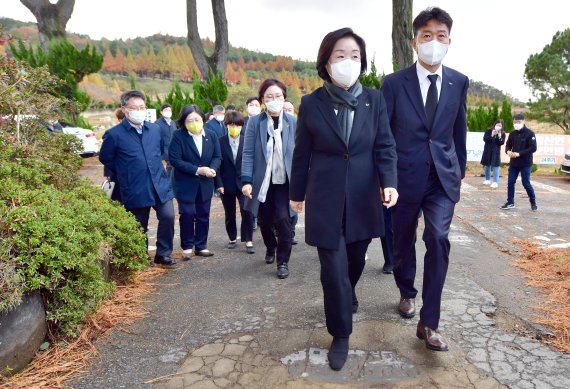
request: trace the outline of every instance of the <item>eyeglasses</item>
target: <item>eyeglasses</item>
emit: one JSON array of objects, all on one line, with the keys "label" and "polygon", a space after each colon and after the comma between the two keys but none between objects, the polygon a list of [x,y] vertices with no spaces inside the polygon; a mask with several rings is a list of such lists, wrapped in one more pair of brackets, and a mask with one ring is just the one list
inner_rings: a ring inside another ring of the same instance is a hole
[{"label": "eyeglasses", "polygon": [[147,109],[146,106],[142,105],[144,106],[126,106],[127,109],[133,111],[145,111]]},{"label": "eyeglasses", "polygon": [[269,94],[270,95],[264,95],[264,100],[267,101],[271,101],[275,100],[282,99],[284,98],[283,94],[277,94],[273,95]]}]

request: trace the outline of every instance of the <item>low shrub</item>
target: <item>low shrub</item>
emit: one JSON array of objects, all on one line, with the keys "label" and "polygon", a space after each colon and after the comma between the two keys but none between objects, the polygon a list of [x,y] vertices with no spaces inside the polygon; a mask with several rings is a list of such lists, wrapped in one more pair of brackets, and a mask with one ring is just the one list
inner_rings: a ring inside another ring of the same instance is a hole
[{"label": "low shrub", "polygon": [[119,204],[109,200],[102,191],[79,177],[78,172],[82,160],[72,151],[73,143],[65,136],[47,136],[38,138],[34,144],[18,145],[5,135],[0,133],[0,242],[0,312],[8,310],[20,302],[22,294],[37,290],[41,292],[46,306],[47,317],[56,331],[72,337],[79,329],[82,318],[96,307],[99,301],[110,293],[114,283],[105,280],[102,268],[109,263],[112,273],[128,278],[135,270],[144,268],[148,264],[145,237],[135,218]]}]

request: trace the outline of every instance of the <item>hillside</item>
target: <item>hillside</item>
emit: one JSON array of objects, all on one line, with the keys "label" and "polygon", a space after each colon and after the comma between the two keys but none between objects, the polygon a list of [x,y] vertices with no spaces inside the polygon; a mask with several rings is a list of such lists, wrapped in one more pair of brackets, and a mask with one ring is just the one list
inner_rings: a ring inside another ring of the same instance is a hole
[{"label": "hillside", "polygon": [[[123,89],[134,82],[151,85],[150,90],[145,90],[151,94],[161,94],[168,90],[173,80],[179,80],[184,83],[192,80],[196,66],[185,38],[158,34],[143,38],[111,40],[106,39],[92,40],[86,35],[68,33],[68,40],[78,47],[83,47],[89,43],[95,46],[104,56],[102,74],[89,76],[82,85],[94,100],[107,104],[114,102]],[[249,96],[256,94],[256,89],[262,79],[273,77],[282,80],[289,88],[289,97],[294,104],[298,104],[302,95],[310,92],[323,84],[317,74],[314,62],[295,60],[289,57],[254,51],[230,45],[227,70],[224,77],[230,88],[229,102],[239,105]],[[475,105],[479,102],[507,99],[518,105],[509,95],[493,87],[471,79],[469,94],[469,105]],[[0,18],[0,24],[5,25],[5,31],[29,44],[38,44],[36,23],[23,22],[6,18]],[[213,42],[205,39],[206,50],[213,50]]]}]

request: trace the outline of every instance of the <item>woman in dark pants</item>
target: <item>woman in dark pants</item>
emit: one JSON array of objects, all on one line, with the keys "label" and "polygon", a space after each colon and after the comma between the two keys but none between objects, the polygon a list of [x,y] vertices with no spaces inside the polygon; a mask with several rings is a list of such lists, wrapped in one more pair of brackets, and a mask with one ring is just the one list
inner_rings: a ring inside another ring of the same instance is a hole
[{"label": "woman in dark pants", "polygon": [[193,255],[208,257],[214,254],[207,249],[207,240],[209,228],[209,216],[212,196],[214,189],[214,178],[221,162],[221,156],[220,147],[217,136],[211,131],[204,129],[204,115],[196,105],[188,105],[183,108],[177,121],[179,131],[174,132],[169,149],[170,164],[174,167],[173,186],[175,196],[178,201],[181,245],[183,250],[183,260],[188,260]]},{"label": "woman in dark pants", "polygon": [[280,81],[273,79],[263,81],[259,89],[259,100],[266,106],[266,111],[249,119],[246,130],[244,147],[242,159],[242,192],[246,198],[245,208],[258,217],[258,221],[266,249],[265,259],[267,264],[271,264],[277,259],[277,277],[283,279],[289,276],[288,264],[291,252],[292,242],[291,219],[292,213],[289,206],[289,185],[291,173],[291,162],[294,146],[295,130],[297,122],[295,117],[283,112],[283,106],[287,93],[285,85]]},{"label": "woman in dark pants", "polygon": [[352,314],[358,307],[355,288],[364,268],[366,252],[371,239],[384,235],[383,206],[392,207],[397,202],[396,147],[389,125],[385,101],[379,91],[363,87],[357,79],[366,71],[367,64],[364,40],[347,27],[327,34],[320,45],[317,61],[318,74],[324,81],[324,86],[302,98],[299,112],[290,188],[291,208],[300,213],[306,200],[305,237],[307,244],[317,247],[321,268],[321,279],[327,328],[333,338],[328,355],[330,368],[339,371],[347,360],[349,344],[348,340],[352,330]]},{"label": "woman in dark pants", "polygon": [[244,209],[244,204],[245,198],[241,191],[241,170],[244,139],[244,132],[241,130],[244,123],[244,118],[242,114],[236,111],[228,111],[225,116],[224,123],[228,130],[228,134],[219,138],[222,158],[219,174],[215,177],[216,189],[220,194],[225,213],[225,223],[226,229],[229,239],[228,248],[233,249],[237,246],[236,199],[239,204],[241,219],[241,227],[240,229],[241,241],[246,243],[246,252],[250,254],[256,253],[252,242],[253,236],[253,218],[252,213]]},{"label": "woman in dark pants", "polygon": [[[505,143],[506,135],[504,129],[504,121],[499,119],[495,121],[491,127],[485,131],[483,139],[484,141],[484,148],[482,156],[481,163],[484,167],[485,171],[485,178],[484,185],[489,185],[493,188],[497,188],[498,186],[500,170],[500,158],[501,146]],[[491,175],[491,170],[493,170],[493,182],[490,181]]]}]

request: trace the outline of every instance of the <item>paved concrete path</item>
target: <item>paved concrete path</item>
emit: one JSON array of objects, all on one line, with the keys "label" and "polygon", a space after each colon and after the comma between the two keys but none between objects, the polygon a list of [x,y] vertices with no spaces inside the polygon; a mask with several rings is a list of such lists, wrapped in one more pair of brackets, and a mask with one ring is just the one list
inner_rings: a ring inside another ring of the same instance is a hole
[{"label": "paved concrete path", "polygon": [[[395,312],[398,295],[392,276],[381,274],[382,254],[378,239],[372,243],[368,252],[369,259],[357,291],[360,302],[359,312],[354,315],[354,332],[351,337],[349,361],[341,372],[333,372],[328,368],[326,354],[331,339],[324,327],[324,316],[316,250],[302,243],[293,248],[290,279],[277,280],[274,266],[263,263],[264,252],[259,231],[255,235],[257,254],[247,255],[243,247],[228,251],[220,201],[214,200],[209,247],[217,255],[185,262],[162,278],[156,293],[148,304],[150,315],[129,327],[128,333],[117,330],[97,344],[99,358],[93,362],[86,375],[69,383],[76,388],[285,388],[386,387],[570,388],[570,356],[553,351],[535,338],[546,336],[548,330],[531,323],[532,307],[539,302],[537,292],[525,286],[509,263],[517,251],[509,242],[519,231],[522,238],[548,243],[533,236],[545,236],[557,239],[556,243],[570,242],[570,229],[565,226],[570,209],[570,181],[538,178],[539,213],[530,213],[518,199],[516,211],[502,217],[498,207],[504,202],[505,188],[493,191],[481,185],[479,177],[467,177],[462,200],[457,208],[450,237],[452,244],[451,262],[444,291],[440,329],[450,342],[450,353],[429,352],[415,335],[416,318],[405,321]],[[302,215],[297,229],[299,241],[303,239],[303,219]],[[424,248],[421,240],[417,243],[418,258],[423,258]],[[420,260],[418,274],[423,271]]]}]

